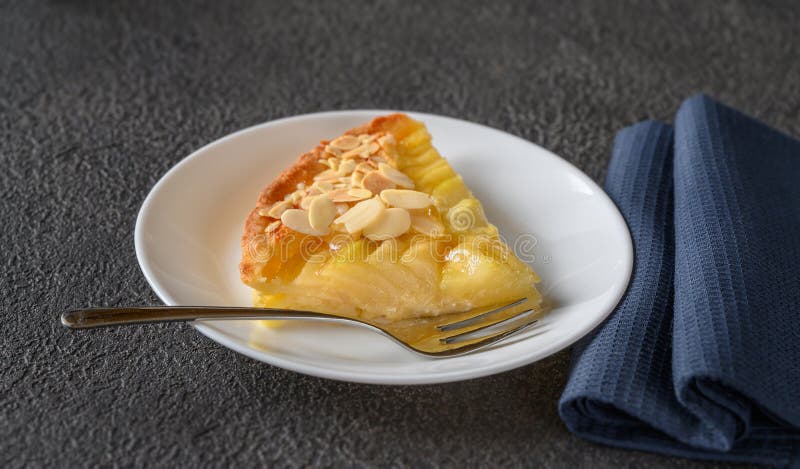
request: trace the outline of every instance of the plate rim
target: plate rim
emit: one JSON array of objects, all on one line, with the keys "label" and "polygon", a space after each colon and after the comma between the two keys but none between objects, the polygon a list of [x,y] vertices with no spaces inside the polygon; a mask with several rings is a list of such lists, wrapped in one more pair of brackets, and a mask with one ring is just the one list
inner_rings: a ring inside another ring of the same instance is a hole
[{"label": "plate rim", "polygon": [[[285,369],[312,376],[346,382],[388,385],[413,385],[436,384],[474,379],[504,372],[539,361],[570,346],[596,329],[616,308],[630,285],[634,261],[634,248],[629,226],[616,205],[604,189],[575,165],[540,145],[508,132],[479,123],[453,117],[430,113],[400,110],[374,109],[348,109],[306,113],[274,119],[249,126],[225,135],[204,145],[185,156],[160,177],[147,194],[138,212],[134,230],[134,247],[140,270],[151,288],[165,305],[177,306],[178,302],[161,286],[145,253],[143,226],[143,220],[159,193],[174,176],[190,161],[213,147],[247,134],[288,122],[314,118],[356,114],[377,115],[401,112],[422,120],[428,117],[478,126],[485,130],[518,140],[542,150],[546,157],[568,167],[570,171],[596,190],[601,198],[613,208],[614,222],[622,226],[626,242],[624,270],[625,282],[609,302],[605,312],[596,317],[586,331],[564,341],[556,341],[532,353],[512,358],[498,365],[487,366],[477,369],[458,370],[447,372],[373,375],[309,365],[298,361],[287,360],[247,346],[227,334],[201,322],[190,323],[195,329],[208,338],[232,350],[255,360]],[[432,360],[448,360],[445,358],[435,358]]]}]

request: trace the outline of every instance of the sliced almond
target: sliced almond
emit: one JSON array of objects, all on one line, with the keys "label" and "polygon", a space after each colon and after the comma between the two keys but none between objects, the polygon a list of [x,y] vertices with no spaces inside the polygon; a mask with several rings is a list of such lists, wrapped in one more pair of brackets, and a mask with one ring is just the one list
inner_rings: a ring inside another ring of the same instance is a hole
[{"label": "sliced almond", "polygon": [[[266,216],[274,218],[280,218],[281,214],[287,209],[291,208],[292,204],[288,201],[281,201],[272,205],[267,211]],[[263,217],[264,208],[259,212]]]},{"label": "sliced almond", "polygon": [[348,195],[355,197],[357,197],[360,199],[364,199],[372,197],[373,193],[370,191],[366,189],[360,188],[350,188],[348,191]]},{"label": "sliced almond", "polygon": [[392,167],[385,163],[379,163],[379,172],[399,186],[405,188],[413,188],[414,184],[412,180],[406,175],[400,171]]},{"label": "sliced almond", "polygon": [[347,232],[352,234],[360,232],[363,228],[370,224],[380,216],[382,212],[386,210],[382,202],[377,198],[372,198],[358,203],[351,208],[343,215],[334,220],[334,223],[339,223],[344,225]]},{"label": "sliced almond", "polygon": [[318,190],[322,193],[328,192],[333,190],[333,184],[331,180],[324,179],[320,180],[316,180],[312,187]]},{"label": "sliced almond", "polygon": [[356,163],[353,159],[348,159],[341,162],[338,169],[338,175],[343,176],[350,175],[356,167]]},{"label": "sliced almond", "polygon": [[355,171],[351,174],[350,182],[350,186],[356,187],[360,186],[364,178],[364,173]]},{"label": "sliced almond", "polygon": [[278,229],[281,225],[281,221],[280,220],[276,220],[266,226],[265,231],[267,233],[271,233]]},{"label": "sliced almond", "polygon": [[306,196],[300,201],[299,205],[301,209],[308,210],[311,203],[314,199],[318,197],[319,196]]},{"label": "sliced almond", "polygon": [[427,211],[421,210],[411,210],[410,212],[411,228],[415,231],[427,236],[434,237],[440,236],[445,233],[445,228],[439,217],[428,214]]},{"label": "sliced almond", "polygon": [[[361,212],[359,211],[365,210],[367,206],[371,204],[366,204],[366,202],[369,202],[373,199],[368,199],[370,200],[363,201],[356,204],[351,207],[348,207],[348,209],[345,213],[334,219],[333,224],[344,224],[346,223],[355,216]],[[384,205],[381,203],[379,204],[382,206]]]},{"label": "sliced almond", "polygon": [[336,208],[332,200],[326,196],[318,196],[313,199],[308,209],[309,224],[313,229],[320,230],[327,230],[329,226],[337,214]]},{"label": "sliced almond", "polygon": [[370,163],[371,162],[367,161],[365,162],[361,162],[356,166],[355,171],[366,173],[370,172],[376,169],[377,169],[377,165],[370,164]]},{"label": "sliced almond", "polygon": [[335,203],[336,210],[338,215],[342,215],[347,212],[350,208],[348,204],[344,203]]},{"label": "sliced almond", "polygon": [[395,183],[386,177],[381,173],[377,171],[371,171],[365,175],[361,182],[361,186],[375,194],[379,194],[384,190],[396,188]]},{"label": "sliced almond", "polygon": [[381,199],[390,206],[407,209],[421,209],[433,205],[433,200],[429,195],[419,191],[398,189],[388,189],[382,191],[380,194]]},{"label": "sliced almond", "polygon": [[342,158],[358,158],[367,159],[373,154],[380,150],[380,146],[374,142],[364,142],[363,144],[354,149],[347,152],[342,155]]},{"label": "sliced almond", "polygon": [[360,154],[357,150],[359,149],[355,149],[347,152],[343,153],[342,157],[343,159],[354,158],[358,157]]},{"label": "sliced almond", "polygon": [[303,234],[315,236],[322,236],[328,234],[329,230],[327,228],[323,230],[316,229],[311,226],[309,220],[308,211],[299,209],[289,209],[284,212],[281,217],[282,223],[292,230]]},{"label": "sliced almond", "polygon": [[342,151],[338,148],[329,144],[325,146],[325,152],[337,157],[341,155]]},{"label": "sliced almond", "polygon": [[364,196],[360,192],[355,195],[349,194],[350,189],[345,187],[343,188],[339,188],[327,193],[327,195],[334,203],[354,202],[358,201],[363,200],[372,196],[372,192],[368,195]]},{"label": "sliced almond", "polygon": [[330,142],[329,146],[345,151],[354,149],[360,145],[361,141],[358,137],[349,135],[346,135],[339,137]]},{"label": "sliced almond", "polygon": [[299,204],[304,196],[305,195],[303,191],[296,191],[291,194],[291,200],[292,204],[296,205],[300,205]]},{"label": "sliced almond", "polygon": [[374,221],[363,228],[363,234],[369,239],[377,241],[385,240],[397,237],[407,232],[411,225],[410,216],[407,210],[400,208],[388,208],[383,211]]},{"label": "sliced almond", "polygon": [[339,176],[338,171],[337,171],[333,169],[329,169],[321,172],[314,176],[315,181],[316,180],[322,180],[338,178]]}]

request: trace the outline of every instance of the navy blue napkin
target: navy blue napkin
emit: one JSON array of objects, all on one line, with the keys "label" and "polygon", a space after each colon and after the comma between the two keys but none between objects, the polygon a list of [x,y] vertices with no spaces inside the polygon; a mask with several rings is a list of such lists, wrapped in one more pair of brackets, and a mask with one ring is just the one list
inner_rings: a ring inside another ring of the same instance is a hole
[{"label": "navy blue napkin", "polygon": [[629,224],[635,248],[635,263],[631,286],[609,320],[576,347],[572,372],[558,406],[561,417],[570,430],[582,437],[611,445],[688,457],[800,467],[800,142],[701,94],[682,103],[673,126],[649,121],[622,130],[617,135],[605,187]]}]

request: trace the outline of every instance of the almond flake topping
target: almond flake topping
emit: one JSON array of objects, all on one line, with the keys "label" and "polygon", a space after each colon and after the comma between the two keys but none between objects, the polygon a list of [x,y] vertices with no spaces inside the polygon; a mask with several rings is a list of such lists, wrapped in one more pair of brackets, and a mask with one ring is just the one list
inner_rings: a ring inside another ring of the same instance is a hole
[{"label": "almond flake topping", "polygon": [[407,210],[400,208],[390,208],[382,211],[378,217],[374,221],[363,228],[364,235],[369,239],[377,241],[385,240],[397,237],[407,232],[411,225],[410,216]]},{"label": "almond flake topping", "polygon": [[362,134],[358,136],[358,137],[361,143],[368,143],[374,140],[375,140],[376,136],[371,134]]},{"label": "almond flake topping", "polygon": [[[292,204],[288,201],[281,201],[272,205],[267,211],[266,216],[274,218],[280,218],[281,214],[286,210],[290,208]],[[258,213],[264,216],[262,212],[266,209],[263,209]]]},{"label": "almond flake topping", "polygon": [[362,162],[358,163],[355,169],[355,171],[365,173],[367,173],[376,169],[377,169],[377,165],[373,165],[368,161],[364,162]]},{"label": "almond flake topping", "polygon": [[350,184],[352,187],[356,187],[360,186],[364,178],[364,173],[360,172],[352,172],[350,180]]},{"label": "almond flake topping", "polygon": [[373,193],[378,194],[387,189],[395,189],[395,183],[382,174],[377,171],[371,171],[365,175],[361,182],[361,186]]},{"label": "almond flake topping", "polygon": [[355,195],[348,193],[352,189],[344,188],[340,188],[327,193],[327,195],[333,202],[337,203],[354,202],[358,201],[363,200],[372,196],[371,192],[365,197],[358,193]]},{"label": "almond flake topping", "polygon": [[382,212],[386,210],[382,202],[376,197],[358,203],[351,208],[343,215],[334,220],[334,223],[339,223],[344,224],[347,232],[353,234],[359,232],[378,218]]},{"label": "almond flake topping", "polygon": [[333,169],[329,169],[321,172],[314,176],[315,181],[316,180],[320,180],[335,179],[339,177],[338,171],[337,171]]},{"label": "almond flake topping", "polygon": [[380,194],[381,199],[390,206],[407,209],[421,209],[433,205],[433,199],[428,195],[419,191],[398,189],[388,189],[382,191]]},{"label": "almond flake topping", "polygon": [[364,236],[371,240],[382,241],[400,236],[411,230],[430,236],[438,236],[444,233],[444,226],[436,214],[429,213],[433,200],[430,195],[413,190],[414,184],[412,179],[388,163],[387,146],[396,144],[393,136],[362,134],[357,136],[345,135],[334,139],[325,146],[326,154],[318,161],[328,167],[313,177],[313,184],[298,183],[296,190],[271,207],[259,210],[260,215],[280,219],[269,224],[265,230],[267,234],[279,228],[281,224],[299,233],[315,236],[326,236],[331,229],[357,236]]},{"label": "almond flake topping", "polygon": [[380,173],[389,179],[396,184],[401,187],[408,188],[414,188],[414,184],[412,180],[406,175],[400,171],[392,167],[385,163],[379,163],[379,169]]},{"label": "almond flake topping", "polygon": [[333,184],[333,183],[328,180],[316,180],[312,187],[317,189],[322,193],[328,192],[334,189]]},{"label": "almond flake topping", "polygon": [[[362,145],[341,155],[343,159],[352,158],[358,158],[356,157],[366,158],[369,156],[368,149],[369,148],[367,144],[362,144]],[[368,156],[363,156],[366,154]]]},{"label": "almond flake topping", "polygon": [[312,196],[310,195],[303,198],[300,203],[300,208],[307,211],[311,203],[318,196]]},{"label": "almond flake topping", "polygon": [[276,220],[266,226],[265,231],[267,233],[271,233],[278,229],[281,225],[281,221],[280,220]]},{"label": "almond flake topping", "polygon": [[342,152],[339,148],[335,147],[330,144],[329,144],[324,148],[325,152],[335,157],[341,156]]},{"label": "almond flake topping", "polygon": [[320,196],[314,198],[310,204],[308,211],[309,223],[311,227],[317,230],[327,230],[329,226],[337,214],[336,208],[332,200],[326,196]]},{"label": "almond flake topping", "polygon": [[308,235],[317,236],[325,236],[329,231],[327,227],[323,230],[316,229],[311,226],[309,220],[309,211],[298,209],[289,209],[282,214],[281,218],[281,222],[289,228],[297,232]]},{"label": "almond flake topping", "polygon": [[343,176],[350,175],[356,167],[356,162],[351,159],[347,159],[342,162],[339,166],[338,171],[338,175]]},{"label": "almond flake topping", "polygon": [[372,197],[373,193],[370,191],[366,189],[358,188],[350,188],[348,191],[348,195],[362,199],[364,199]]},{"label": "almond flake topping", "polygon": [[357,137],[349,135],[345,135],[340,137],[339,137],[330,142],[329,146],[345,151],[351,150],[359,146],[362,141]]}]

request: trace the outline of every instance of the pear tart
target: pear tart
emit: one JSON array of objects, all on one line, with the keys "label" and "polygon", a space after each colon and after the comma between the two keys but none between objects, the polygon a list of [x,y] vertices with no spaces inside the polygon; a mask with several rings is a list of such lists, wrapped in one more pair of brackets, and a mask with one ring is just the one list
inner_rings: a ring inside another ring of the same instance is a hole
[{"label": "pear tart", "polygon": [[255,305],[317,311],[363,319],[398,320],[466,311],[475,308],[506,303],[527,296],[533,306],[542,300],[535,286],[539,277],[499,238],[497,229],[487,221],[480,203],[434,147],[424,125],[400,113],[377,118],[330,141],[324,141],[303,156],[262,191],[246,222],[242,241],[241,280],[255,290]]}]

